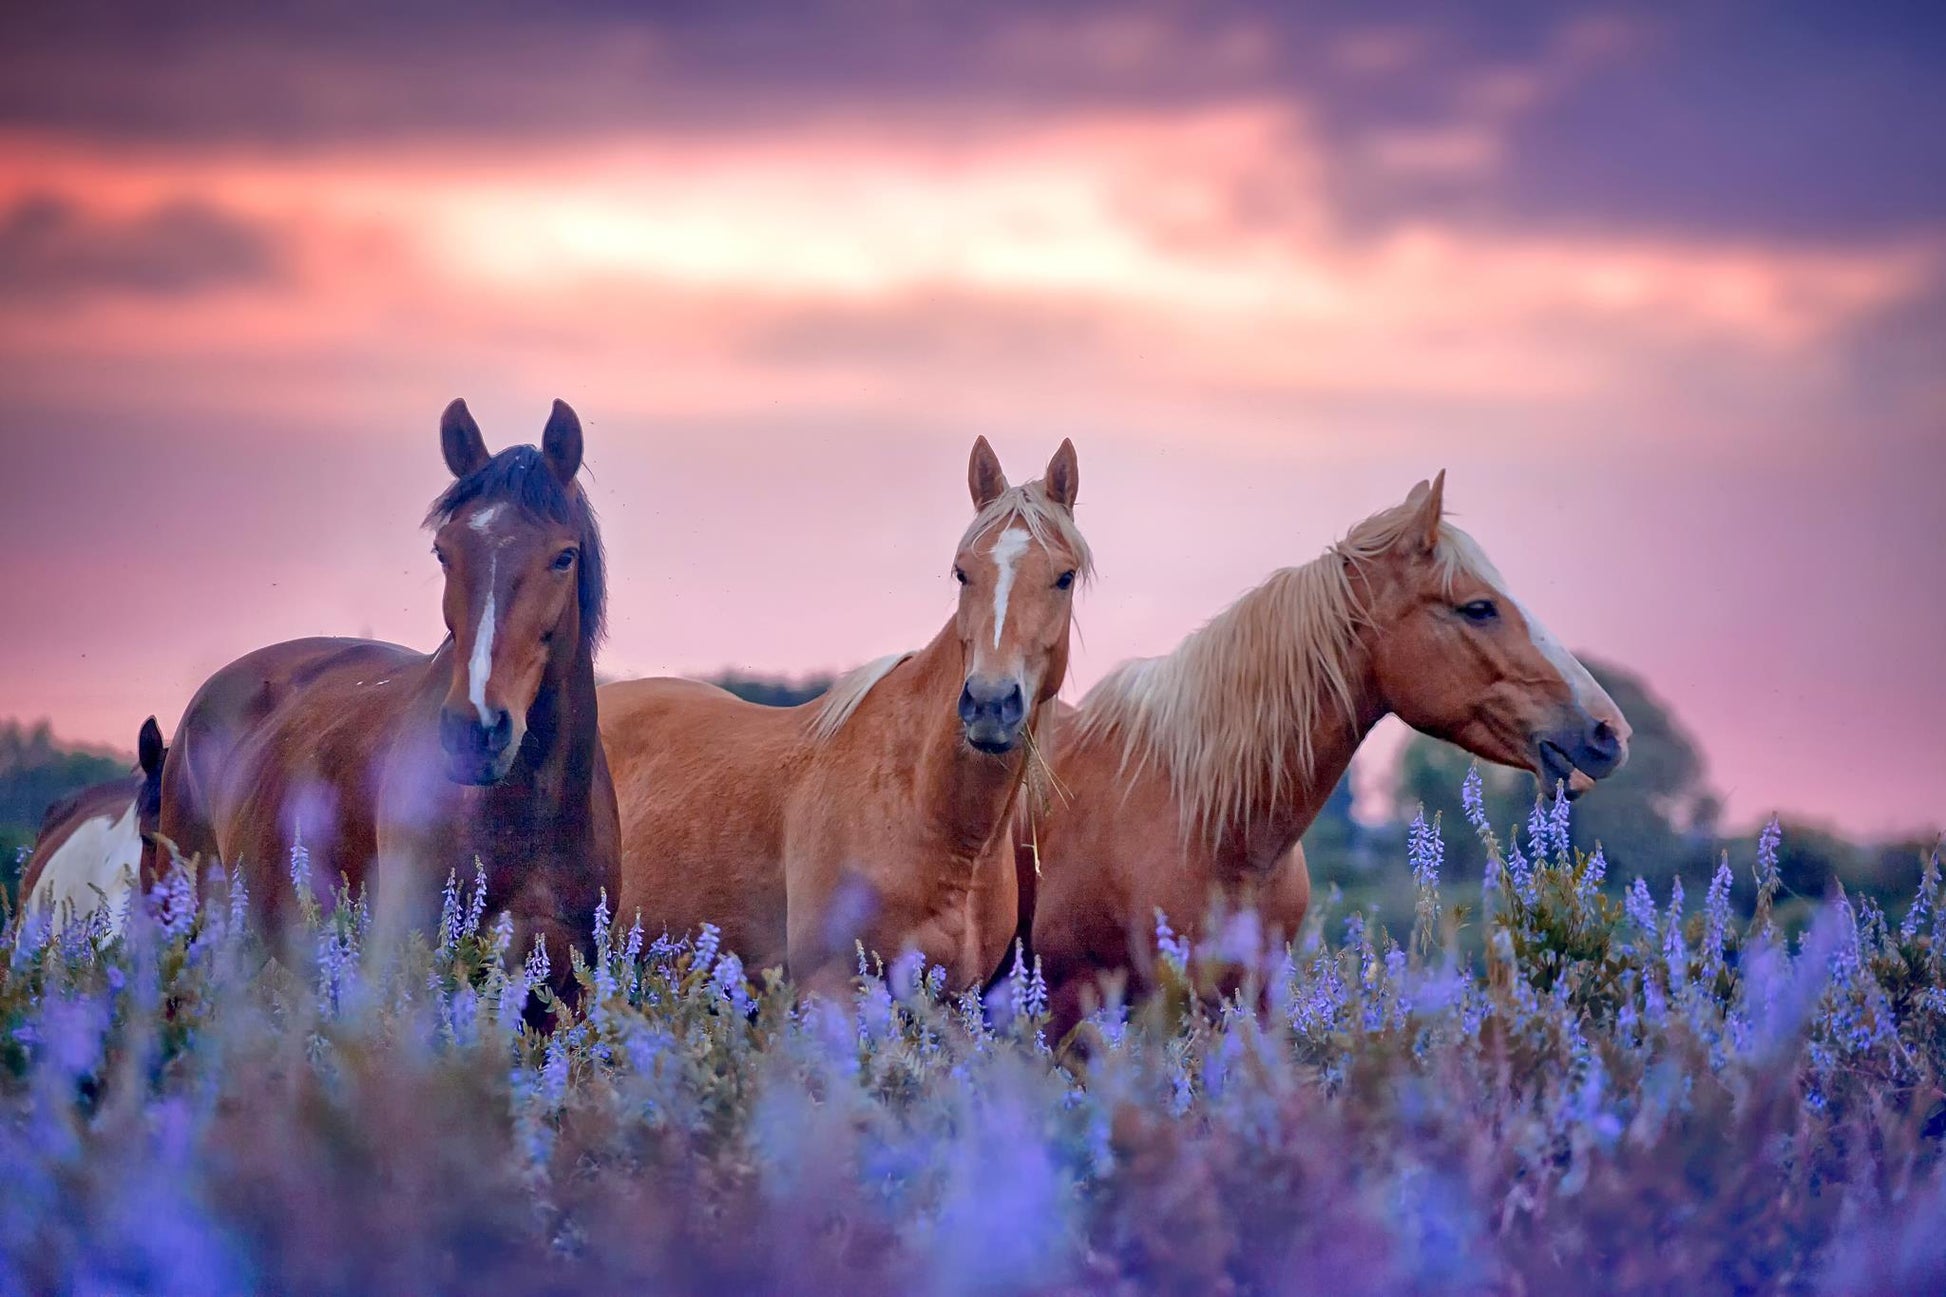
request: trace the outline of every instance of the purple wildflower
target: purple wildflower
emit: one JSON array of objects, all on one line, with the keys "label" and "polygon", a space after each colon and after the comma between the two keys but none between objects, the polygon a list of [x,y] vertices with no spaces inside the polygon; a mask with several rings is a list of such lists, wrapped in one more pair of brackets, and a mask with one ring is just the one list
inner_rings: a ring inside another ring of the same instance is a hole
[{"label": "purple wildflower", "polygon": [[1581,874],[1577,882],[1577,895],[1584,902],[1590,899],[1600,888],[1605,878],[1607,865],[1601,844],[1597,843],[1593,852],[1587,858]]},{"label": "purple wildflower", "polygon": [[1721,860],[1706,894],[1705,911],[1705,932],[1701,954],[1705,965],[1705,977],[1712,977],[1722,966],[1730,916],[1730,895],[1733,877],[1726,853]]},{"label": "purple wildflower", "polygon": [[1038,1019],[1046,1015],[1048,1004],[1048,994],[1040,957],[1037,955],[1034,959],[1031,973],[1027,983],[1024,1004],[1025,1015],[1031,1019]]},{"label": "purple wildflower", "polygon": [[1423,804],[1417,811],[1408,833],[1408,856],[1417,886],[1424,890],[1437,889],[1443,858],[1443,843],[1437,814],[1430,825],[1425,821]]},{"label": "purple wildflower", "polygon": [[1190,956],[1189,943],[1176,935],[1163,911],[1158,907],[1155,912],[1156,920],[1156,939],[1158,951],[1164,961],[1180,975],[1185,975]]},{"label": "purple wildflower", "polygon": [[1537,794],[1527,821],[1526,832],[1528,847],[1537,866],[1546,863],[1549,846],[1549,821],[1543,797]]},{"label": "purple wildflower", "polygon": [[460,935],[461,907],[456,868],[450,870],[442,892],[441,912],[439,922],[439,953],[450,954],[456,946]]},{"label": "purple wildflower", "polygon": [[1903,940],[1912,942],[1925,927],[1929,916],[1933,915],[1938,907],[1941,882],[1939,848],[1936,843],[1923,866],[1921,879],[1914,901],[1901,924],[1900,933]]},{"label": "purple wildflower", "polygon": [[186,935],[194,923],[198,906],[198,896],[195,880],[187,864],[177,857],[165,878],[163,927],[166,934],[172,938]]},{"label": "purple wildflower", "polygon": [[1557,781],[1552,805],[1548,817],[1547,832],[1551,850],[1557,862],[1566,863],[1572,859],[1572,850],[1570,808],[1565,783]]},{"label": "purple wildflower", "polygon": [[720,930],[716,924],[705,922],[701,927],[693,947],[691,966],[692,971],[698,971],[707,975],[714,966],[720,947]]},{"label": "purple wildflower", "polygon": [[1490,831],[1484,806],[1483,783],[1478,764],[1473,763],[1462,784],[1462,806],[1466,817],[1474,829],[1483,834]]},{"label": "purple wildflower", "polygon": [[310,853],[303,843],[300,830],[294,832],[289,858],[289,874],[294,892],[301,905],[315,897],[312,890]]},{"label": "purple wildflower", "polygon": [[1688,955],[1682,929],[1684,898],[1682,883],[1679,877],[1674,881],[1663,934],[1663,956],[1668,978],[1668,986],[1672,995],[1680,993],[1686,982]]},{"label": "purple wildflower", "polygon": [[482,861],[476,854],[473,887],[468,901],[463,931],[466,935],[479,934],[487,903],[487,875]]},{"label": "purple wildflower", "polygon": [[1660,924],[1656,908],[1650,892],[1644,879],[1638,875],[1633,881],[1626,894],[1624,908],[1626,916],[1639,935],[1639,939],[1631,943],[1633,949],[1644,950],[1651,948],[1660,932]]},{"label": "purple wildflower", "polygon": [[534,944],[525,961],[524,972],[530,986],[546,983],[551,971],[551,962],[546,948],[545,935],[537,931],[534,938]]},{"label": "purple wildflower", "polygon": [[1534,868],[1527,859],[1516,840],[1511,843],[1508,869],[1516,896],[1523,904],[1533,905],[1538,897],[1537,877]]},{"label": "purple wildflower", "polygon": [[1028,1016],[1027,1005],[1029,993],[1029,971],[1024,950],[1024,942],[1017,939],[1014,948],[1014,959],[1007,979],[1008,991],[1008,1003],[1013,1019],[1017,1022]]},{"label": "purple wildflower", "polygon": [[713,990],[728,1003],[734,1012],[740,1016],[748,1015],[754,1007],[755,1001],[751,995],[740,959],[734,952],[723,956],[716,966],[711,979]]}]

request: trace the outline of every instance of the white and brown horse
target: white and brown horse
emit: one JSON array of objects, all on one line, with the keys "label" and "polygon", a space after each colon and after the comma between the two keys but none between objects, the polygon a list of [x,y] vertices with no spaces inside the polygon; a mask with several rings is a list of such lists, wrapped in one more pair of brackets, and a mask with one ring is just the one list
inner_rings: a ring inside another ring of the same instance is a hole
[{"label": "white and brown horse", "polygon": [[120,931],[132,896],[143,883],[144,843],[157,826],[164,745],[156,718],[149,717],[139,731],[136,772],[86,788],[53,804],[46,813],[19,882],[23,913],[45,913],[57,934],[68,922],[85,920],[99,908],[107,909],[107,931]]},{"label": "white and brown horse", "polygon": [[830,985],[851,967],[855,941],[889,959],[910,950],[945,968],[952,987],[978,986],[998,965],[1013,935],[1017,907],[1009,822],[1029,770],[1030,756],[1067,667],[1073,588],[1090,573],[1090,553],[1072,518],[1079,474],[1072,445],[1064,441],[1042,480],[1011,488],[983,437],[973,448],[969,477],[975,516],[957,546],[958,611],[924,649],[879,660],[842,680],[823,698],[786,710],[753,705],[710,685],[671,678],[622,682],[601,688],[602,730],[622,809],[622,913],[673,933],[716,923],[726,945],[755,967],[784,963],[801,985]]},{"label": "white and brown horse", "polygon": [[1150,985],[1158,909],[1179,933],[1196,933],[1215,906],[1254,909],[1270,942],[1294,936],[1309,904],[1310,882],[1299,840],[1343,774],[1366,733],[1388,713],[1491,762],[1532,770],[1547,788],[1565,780],[1576,793],[1622,765],[1630,729],[1612,699],[1518,601],[1472,539],[1442,518],[1444,473],[1396,506],[1367,519],[1313,563],[1279,571],[1189,637],[1170,656],[1124,663],[1058,718],[1050,751],[1061,796],[1019,823],[1022,932],[1045,965],[1058,1030],[1070,1028],[1109,982],[1123,977],[1132,996]]},{"label": "white and brown horse", "polygon": [[600,891],[616,891],[618,834],[613,789],[598,738],[592,656],[602,629],[605,594],[601,541],[592,512],[576,480],[584,444],[579,420],[557,400],[538,449],[518,445],[491,456],[463,401],[446,409],[439,433],[446,463],[455,478],[426,519],[444,576],[445,642],[430,656],[392,644],[350,639],[306,639],[259,649],[218,672],[198,690],[174,736],[163,771],[160,833],[184,855],[200,853],[247,869],[253,908],[274,929],[292,916],[294,893],[287,862],[300,839],[311,855],[310,885],[322,898],[342,877],[429,920],[449,870],[470,876],[476,857],[486,870],[488,905],[514,919],[518,956],[537,936],[546,939],[559,988],[567,988],[568,948],[588,944]]}]

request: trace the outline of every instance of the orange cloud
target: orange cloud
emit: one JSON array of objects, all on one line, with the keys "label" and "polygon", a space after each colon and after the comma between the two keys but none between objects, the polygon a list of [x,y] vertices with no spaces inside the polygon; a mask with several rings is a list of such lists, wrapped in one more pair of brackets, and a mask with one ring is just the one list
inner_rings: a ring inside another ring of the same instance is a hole
[{"label": "orange cloud", "polygon": [[[975,304],[990,320],[1047,315],[1086,322],[1059,349],[1077,374],[1135,374],[1151,393],[1215,388],[1555,400],[1623,390],[1670,345],[1797,354],[1902,299],[1940,266],[1934,247],[1890,246],[1823,251],[1643,237],[1541,236],[1425,221],[1381,230],[1351,230],[1333,208],[1330,175],[1298,111],[1249,103],[1218,112],[1099,115],[958,138],[857,127],[745,136],[661,137],[515,156],[366,154],[301,158],[79,156],[16,140],[0,165],[0,205],[52,194],[105,220],[130,220],[189,199],[270,231],[287,247],[296,283],[192,302],[110,302],[51,321],[0,312],[10,348],[184,355],[397,346],[465,348],[524,331],[534,353],[626,368],[678,359],[691,378],[652,398],[720,409],[799,398],[814,405],[858,399],[858,383],[798,363],[751,384],[769,365],[751,349],[782,324],[820,312],[884,311],[893,320]],[[955,358],[892,348],[881,368],[957,372]]]}]

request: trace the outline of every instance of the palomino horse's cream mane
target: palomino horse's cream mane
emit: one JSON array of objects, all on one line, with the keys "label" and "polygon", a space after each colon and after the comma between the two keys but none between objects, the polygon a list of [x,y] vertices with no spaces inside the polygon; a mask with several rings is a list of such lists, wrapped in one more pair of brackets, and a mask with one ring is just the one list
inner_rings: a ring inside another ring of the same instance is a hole
[{"label": "palomino horse's cream mane", "polygon": [[[964,549],[992,530],[1019,522],[1037,544],[1065,549],[1075,561],[1077,583],[1086,584],[1093,576],[1092,553],[1068,510],[1049,500],[1039,479],[1004,491],[977,513],[956,548]],[[841,730],[873,688],[901,663],[915,654],[910,651],[881,657],[845,675],[824,696],[812,721],[812,735],[815,742],[826,742]]]},{"label": "palomino horse's cream mane", "polygon": [[[1422,495],[1361,522],[1319,558],[1304,566],[1279,570],[1192,634],[1169,656],[1125,662],[1088,692],[1074,720],[1082,738],[1121,734],[1124,772],[1155,762],[1167,771],[1188,832],[1214,837],[1266,810],[1293,774],[1308,780],[1314,759],[1314,735],[1326,706],[1350,719],[1354,708],[1349,670],[1366,612],[1356,601],[1348,571],[1395,548],[1417,522]],[[1432,562],[1448,589],[1463,570],[1499,586],[1499,577],[1471,537],[1443,522]]]}]

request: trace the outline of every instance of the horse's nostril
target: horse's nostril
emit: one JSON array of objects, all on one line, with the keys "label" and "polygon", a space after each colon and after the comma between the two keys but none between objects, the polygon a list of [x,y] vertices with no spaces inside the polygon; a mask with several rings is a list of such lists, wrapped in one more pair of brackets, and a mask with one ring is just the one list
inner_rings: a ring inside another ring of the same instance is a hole
[{"label": "horse's nostril", "polygon": [[1613,726],[1605,720],[1598,720],[1592,725],[1589,736],[1590,746],[1605,759],[1618,755],[1620,748],[1619,736]]}]

